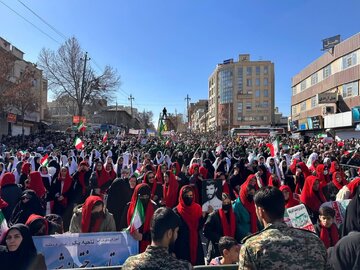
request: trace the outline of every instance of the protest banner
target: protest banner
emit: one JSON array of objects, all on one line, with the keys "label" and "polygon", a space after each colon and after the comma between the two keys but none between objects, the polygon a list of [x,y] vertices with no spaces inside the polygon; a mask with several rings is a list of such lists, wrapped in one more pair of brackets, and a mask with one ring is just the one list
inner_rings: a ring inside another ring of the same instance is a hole
[{"label": "protest banner", "polygon": [[222,206],[222,202],[221,198],[222,192],[222,181],[220,180],[209,179],[207,180],[202,181],[202,211],[206,212],[207,211],[209,206],[212,206],[213,209],[216,210],[220,209]]},{"label": "protest banner", "polygon": [[301,204],[296,206],[289,208],[285,210],[284,221],[287,225],[295,228],[299,228],[315,232],[315,229],[312,223],[306,208],[305,205]]},{"label": "protest banner", "polygon": [[138,242],[132,238],[128,232],[101,232],[99,233],[63,234],[46,236],[35,236],[33,237],[36,248],[38,252],[44,255],[46,261],[47,269],[80,268],[102,266],[110,266],[121,265],[130,256],[138,254]]}]

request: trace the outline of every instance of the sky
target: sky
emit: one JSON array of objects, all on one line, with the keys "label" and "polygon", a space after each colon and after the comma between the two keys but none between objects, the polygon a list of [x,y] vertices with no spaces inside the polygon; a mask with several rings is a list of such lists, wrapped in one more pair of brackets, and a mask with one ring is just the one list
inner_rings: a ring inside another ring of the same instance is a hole
[{"label": "sky", "polygon": [[[121,85],[117,91],[113,104],[130,105],[128,98],[130,93],[135,99],[132,105],[140,111],[153,110],[155,123],[164,106],[170,113],[182,113],[186,115],[186,95],[190,97],[192,102],[208,98],[208,79],[218,63],[230,58],[238,59],[238,55],[249,53],[252,60],[271,60],[275,65],[275,104],[285,116],[290,115],[291,93],[291,78],[323,54],[322,50],[322,39],[340,34],[343,41],[360,31],[359,11],[360,7],[360,0],[280,0],[276,1],[262,0],[118,0],[20,0],[0,0],[0,36],[24,52],[26,60],[36,63],[42,47],[57,50],[67,37],[75,36],[91,58],[90,63],[100,74],[106,64],[114,67],[121,77]],[[22,2],[54,28],[56,32],[25,8]],[[10,10],[4,3],[14,10]]]}]

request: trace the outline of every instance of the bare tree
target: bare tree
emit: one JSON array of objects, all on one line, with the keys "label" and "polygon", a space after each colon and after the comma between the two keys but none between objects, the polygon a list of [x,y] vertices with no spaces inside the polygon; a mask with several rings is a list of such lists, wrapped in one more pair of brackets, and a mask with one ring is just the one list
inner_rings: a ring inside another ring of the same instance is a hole
[{"label": "bare tree", "polygon": [[3,97],[6,102],[5,109],[14,111],[14,110],[20,114],[22,118],[22,137],[24,140],[24,131],[25,115],[35,112],[38,109],[40,100],[39,101],[39,96],[34,89],[35,69],[31,66],[27,66],[24,70],[12,85],[3,91]]},{"label": "bare tree", "polygon": [[[49,82],[49,87],[53,92],[57,98],[68,96],[77,103],[78,115],[82,116],[84,107],[86,105],[97,99],[112,99],[112,95],[120,83],[120,78],[116,71],[111,66],[106,66],[102,74],[97,75],[89,62],[84,65],[84,61],[88,59],[83,59],[84,53],[78,41],[74,36],[65,42],[56,52],[49,49],[44,49],[40,52],[39,59],[39,67],[43,70],[45,75]],[[86,67],[84,71],[84,66]]]}]

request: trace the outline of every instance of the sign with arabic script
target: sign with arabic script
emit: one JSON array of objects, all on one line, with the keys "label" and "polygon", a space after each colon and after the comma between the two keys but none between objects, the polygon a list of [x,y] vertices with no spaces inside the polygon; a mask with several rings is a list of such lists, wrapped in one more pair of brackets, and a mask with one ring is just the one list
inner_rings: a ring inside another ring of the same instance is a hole
[{"label": "sign with arabic script", "polygon": [[289,208],[285,210],[284,221],[287,225],[291,227],[305,229],[310,231],[315,232],[315,229],[312,223],[306,208],[304,204],[301,204],[296,206]]},{"label": "sign with arabic script", "polygon": [[122,265],[127,258],[138,253],[138,242],[132,238],[128,232],[101,232],[99,233],[63,234],[44,236],[37,236],[33,237],[37,252],[43,254],[45,258],[47,269],[81,268],[85,268],[101,266],[111,266]]}]

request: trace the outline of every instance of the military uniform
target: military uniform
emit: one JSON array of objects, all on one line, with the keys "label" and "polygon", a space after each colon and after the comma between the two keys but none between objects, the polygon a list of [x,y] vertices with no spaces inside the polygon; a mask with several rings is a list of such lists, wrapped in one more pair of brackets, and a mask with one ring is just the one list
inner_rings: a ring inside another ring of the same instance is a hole
[{"label": "military uniform", "polygon": [[328,262],[326,250],[322,242],[315,234],[305,230],[288,227],[285,223],[277,223],[269,224],[266,228],[259,232],[243,239],[243,244],[240,251],[239,266],[238,270],[247,269],[275,269],[279,270],[284,269],[298,270],[309,269],[319,270],[324,269],[332,269]]},{"label": "military uniform", "polygon": [[174,257],[168,253],[168,249],[162,247],[148,246],[144,252],[142,253],[128,258],[122,266],[122,270],[156,270],[154,269],[163,270],[175,269],[179,270],[192,269],[191,263],[185,261],[179,260]]}]

